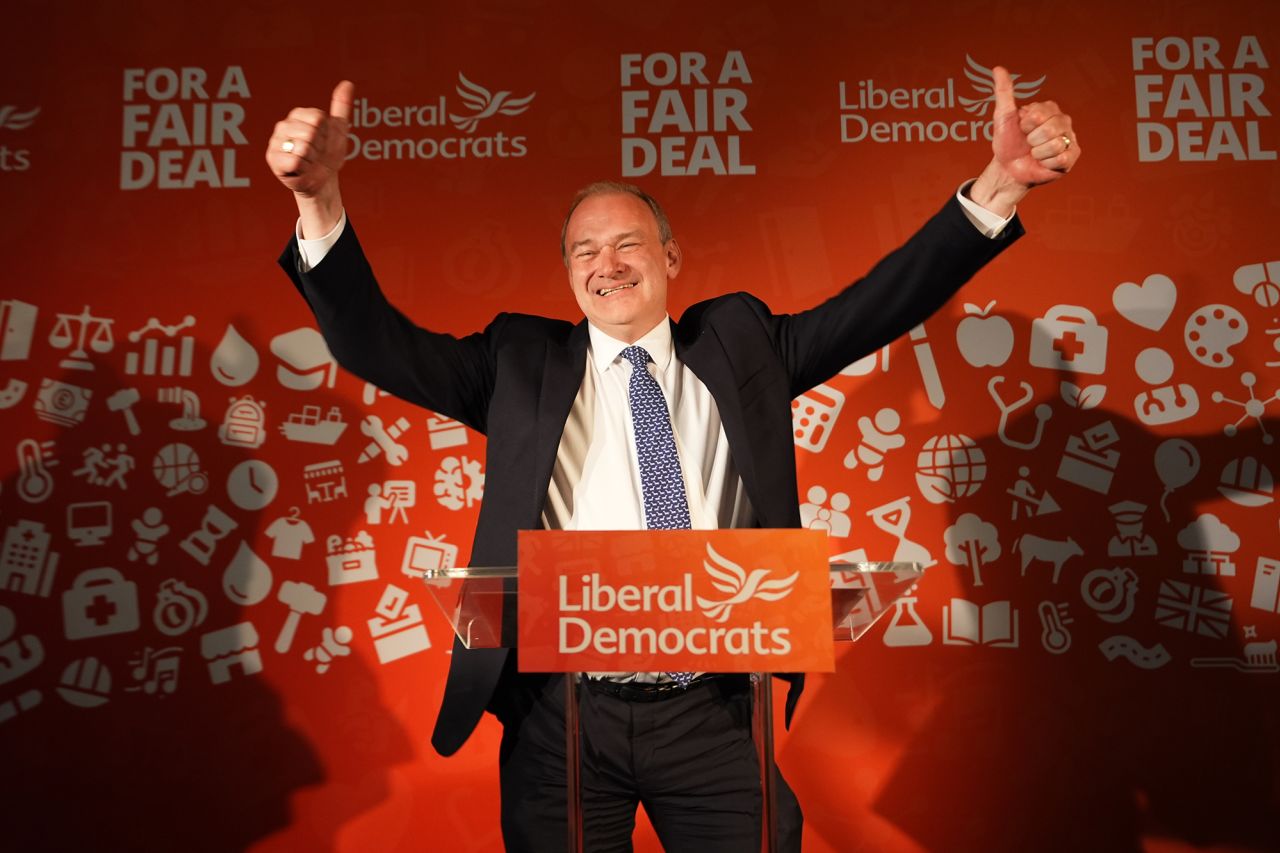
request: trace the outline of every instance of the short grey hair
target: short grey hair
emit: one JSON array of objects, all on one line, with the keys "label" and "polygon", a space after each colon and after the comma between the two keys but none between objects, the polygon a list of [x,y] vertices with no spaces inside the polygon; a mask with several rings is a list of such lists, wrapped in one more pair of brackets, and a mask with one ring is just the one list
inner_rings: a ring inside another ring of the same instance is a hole
[{"label": "short grey hair", "polygon": [[566,240],[568,224],[577,207],[585,200],[594,196],[612,194],[629,194],[641,200],[649,207],[657,222],[659,239],[663,245],[673,239],[672,229],[664,210],[658,201],[635,185],[618,181],[598,181],[580,189],[571,202],[562,225],[560,243],[562,258],[568,264]]}]

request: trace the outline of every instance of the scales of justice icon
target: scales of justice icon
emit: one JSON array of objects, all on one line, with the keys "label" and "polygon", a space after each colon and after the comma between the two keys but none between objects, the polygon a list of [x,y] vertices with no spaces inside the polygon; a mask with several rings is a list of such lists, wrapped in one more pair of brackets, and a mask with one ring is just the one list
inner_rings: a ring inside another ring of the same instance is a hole
[{"label": "scales of justice icon", "polygon": [[115,343],[111,328],[115,320],[93,316],[87,304],[79,314],[58,313],[55,325],[48,338],[49,344],[56,349],[66,349],[75,346],[61,362],[60,366],[67,369],[94,370],[94,364],[88,360],[88,349],[101,355],[111,351]]}]

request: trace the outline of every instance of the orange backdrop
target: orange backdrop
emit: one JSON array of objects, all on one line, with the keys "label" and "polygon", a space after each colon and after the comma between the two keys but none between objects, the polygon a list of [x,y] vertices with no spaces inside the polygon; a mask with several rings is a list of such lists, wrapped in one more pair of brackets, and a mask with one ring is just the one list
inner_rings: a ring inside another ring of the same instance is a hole
[{"label": "orange backdrop", "polygon": [[260,159],[273,123],[295,105],[325,105],[337,79],[357,82],[358,115],[342,185],[347,206],[390,297],[421,324],[461,334],[504,310],[577,317],[555,243],[573,189],[600,177],[633,179],[665,202],[687,258],[672,310],[726,290],[749,289],[781,312],[809,306],[862,273],[985,164],[990,66],[1007,64],[1026,98],[1054,98],[1073,116],[1085,154],[1078,171],[1021,206],[1028,235],[918,331],[800,398],[794,414],[805,523],[829,531],[830,554],[933,561],[917,595],[811,682],[778,758],[806,810],[806,850],[1080,850],[1277,849],[1278,515],[1274,497],[1280,405],[1280,169],[1280,16],[1274,3],[1200,4],[584,4],[44,4],[18,2],[0,36],[1,453],[0,772],[6,849],[498,850],[495,724],[489,719],[456,757],[441,760],[427,745],[450,655],[447,626],[410,573],[436,561],[465,565],[484,475],[484,438],[369,389],[328,362],[305,306],[274,264],[295,220],[293,206]]}]

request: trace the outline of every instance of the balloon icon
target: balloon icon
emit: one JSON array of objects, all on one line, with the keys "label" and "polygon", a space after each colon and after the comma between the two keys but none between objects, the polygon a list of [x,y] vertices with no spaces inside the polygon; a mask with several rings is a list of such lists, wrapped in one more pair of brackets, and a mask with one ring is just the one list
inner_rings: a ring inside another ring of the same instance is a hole
[{"label": "balloon icon", "polygon": [[1155,451],[1154,459],[1157,475],[1166,488],[1159,502],[1167,522],[1171,519],[1165,500],[1173,491],[1189,483],[1196,475],[1200,468],[1200,457],[1194,446],[1184,439],[1173,438],[1162,442]]}]

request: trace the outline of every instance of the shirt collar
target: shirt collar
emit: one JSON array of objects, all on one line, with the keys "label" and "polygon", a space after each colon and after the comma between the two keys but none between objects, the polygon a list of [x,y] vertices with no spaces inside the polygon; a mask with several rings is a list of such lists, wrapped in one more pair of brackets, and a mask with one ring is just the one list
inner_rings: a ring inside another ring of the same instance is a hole
[{"label": "shirt collar", "polygon": [[[673,355],[673,343],[668,314],[660,322],[633,344],[643,348],[649,353],[660,373],[666,369]],[[590,354],[598,372],[603,373],[618,360],[623,349],[630,345],[612,337],[588,322],[588,328],[590,339]]]}]

